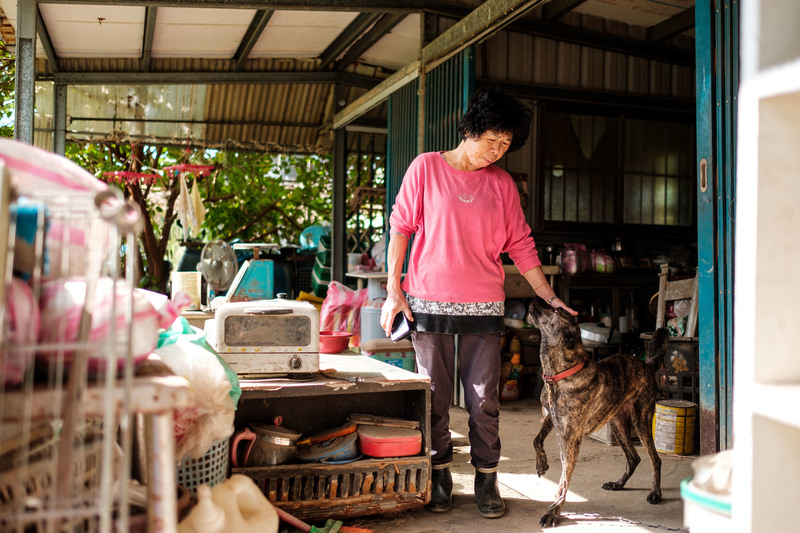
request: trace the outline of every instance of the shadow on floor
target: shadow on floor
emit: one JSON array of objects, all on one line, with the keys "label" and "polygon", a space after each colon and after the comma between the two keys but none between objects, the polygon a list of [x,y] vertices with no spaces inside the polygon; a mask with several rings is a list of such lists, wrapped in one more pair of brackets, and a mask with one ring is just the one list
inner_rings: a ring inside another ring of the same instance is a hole
[{"label": "shadow on floor", "polygon": [[[498,472],[501,494],[506,502],[507,513],[499,519],[484,519],[478,514],[472,487],[474,470],[469,461],[467,412],[459,407],[451,408],[451,428],[456,452],[452,469],[454,481],[453,509],[447,513],[436,514],[420,509],[389,515],[362,517],[344,521],[345,525],[370,529],[376,532],[407,533],[420,533],[452,531],[489,532],[530,532],[543,531],[538,522],[555,496],[561,466],[555,434],[551,433],[545,443],[550,469],[543,477],[537,477],[532,442],[541,425],[542,411],[538,399],[524,398],[515,402],[504,403],[501,408],[500,428],[502,447],[502,457]],[[680,495],[680,482],[692,475],[691,461],[697,457],[662,454],[662,503],[653,505],[646,501],[651,482],[651,466],[644,448],[636,446],[642,460],[623,491],[615,492],[602,490],[602,483],[619,479],[625,468],[624,455],[619,447],[587,438],[583,443],[566,502],[562,509],[562,519],[556,531],[563,533],[589,529],[594,532],[624,529],[634,531],[685,531],[683,524],[683,505]]]}]

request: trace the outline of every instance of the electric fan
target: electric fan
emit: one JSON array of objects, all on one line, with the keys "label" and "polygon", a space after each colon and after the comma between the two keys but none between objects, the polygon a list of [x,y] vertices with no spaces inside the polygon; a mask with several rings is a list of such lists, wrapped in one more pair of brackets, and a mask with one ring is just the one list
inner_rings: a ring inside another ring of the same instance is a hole
[{"label": "electric fan", "polygon": [[213,299],[217,296],[219,292],[227,290],[236,276],[238,267],[236,256],[231,246],[223,240],[215,240],[206,244],[202,251],[200,260],[197,265],[197,269],[205,279],[207,283],[207,304],[210,308]]}]

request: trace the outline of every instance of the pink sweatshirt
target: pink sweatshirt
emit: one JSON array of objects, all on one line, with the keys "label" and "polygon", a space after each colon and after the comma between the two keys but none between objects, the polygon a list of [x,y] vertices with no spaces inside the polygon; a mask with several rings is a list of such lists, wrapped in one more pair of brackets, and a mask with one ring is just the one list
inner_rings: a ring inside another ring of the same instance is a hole
[{"label": "pink sweatshirt", "polygon": [[436,301],[453,302],[496,302],[505,300],[503,285],[505,276],[500,257],[506,251],[522,273],[541,265],[530,230],[521,208],[517,187],[508,173],[494,165],[474,172],[459,171],[447,164],[440,151],[418,155],[407,169],[390,217],[390,232],[414,238],[407,275],[402,283],[403,290],[415,297]]}]

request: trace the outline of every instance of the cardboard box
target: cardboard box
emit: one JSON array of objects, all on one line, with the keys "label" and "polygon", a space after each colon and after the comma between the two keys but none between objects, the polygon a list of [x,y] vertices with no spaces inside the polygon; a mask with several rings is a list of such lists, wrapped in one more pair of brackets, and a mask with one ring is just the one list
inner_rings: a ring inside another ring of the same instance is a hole
[{"label": "cardboard box", "polygon": [[405,352],[371,353],[362,350],[362,354],[369,356],[369,357],[412,372],[416,372],[415,354],[413,351]]}]

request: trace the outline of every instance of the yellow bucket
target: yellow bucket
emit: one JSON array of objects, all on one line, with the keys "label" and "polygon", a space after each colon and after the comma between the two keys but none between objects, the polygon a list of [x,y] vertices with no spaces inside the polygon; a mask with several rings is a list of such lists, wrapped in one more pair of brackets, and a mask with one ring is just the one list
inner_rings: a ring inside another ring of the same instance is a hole
[{"label": "yellow bucket", "polygon": [[653,421],[653,432],[656,450],[661,453],[682,454],[693,454],[695,420],[697,407],[695,403],[683,400],[667,399],[657,401]]}]

